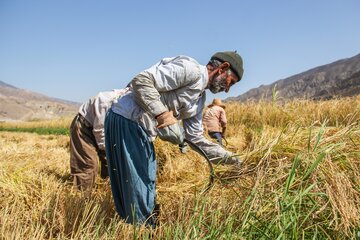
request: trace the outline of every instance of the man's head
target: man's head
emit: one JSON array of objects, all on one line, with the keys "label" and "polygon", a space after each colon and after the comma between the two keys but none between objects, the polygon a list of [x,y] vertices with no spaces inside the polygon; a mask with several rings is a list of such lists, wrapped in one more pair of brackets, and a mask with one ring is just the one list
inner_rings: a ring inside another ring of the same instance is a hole
[{"label": "man's head", "polygon": [[235,52],[217,52],[211,57],[210,61],[207,66],[209,73],[209,82],[207,87],[212,93],[216,93],[224,91],[228,92],[231,86],[237,82],[240,81],[243,75],[243,62],[241,56]]},{"label": "man's head", "polygon": [[214,101],[209,105],[208,106],[209,108],[215,106],[219,106],[225,109],[227,107],[222,103],[221,99],[216,98],[212,100]]}]

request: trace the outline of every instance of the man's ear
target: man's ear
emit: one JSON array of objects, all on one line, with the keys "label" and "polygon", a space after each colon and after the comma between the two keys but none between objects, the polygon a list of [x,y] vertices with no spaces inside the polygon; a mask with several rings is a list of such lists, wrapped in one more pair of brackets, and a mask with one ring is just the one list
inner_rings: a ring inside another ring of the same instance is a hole
[{"label": "man's ear", "polygon": [[228,70],[230,68],[230,64],[227,62],[223,62],[219,67],[224,71]]}]

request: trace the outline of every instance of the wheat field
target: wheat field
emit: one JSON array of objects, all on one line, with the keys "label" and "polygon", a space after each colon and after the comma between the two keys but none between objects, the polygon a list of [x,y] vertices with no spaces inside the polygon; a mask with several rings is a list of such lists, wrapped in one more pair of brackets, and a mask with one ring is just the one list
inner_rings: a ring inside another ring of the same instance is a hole
[{"label": "wheat field", "polygon": [[182,155],[177,147],[159,140],[155,141],[158,163],[157,200],[161,205],[158,228],[153,229],[125,224],[116,214],[108,180],[97,179],[96,186],[90,195],[85,195],[72,189],[69,171],[69,137],[65,134],[43,134],[24,132],[25,128],[68,128],[72,119],[65,119],[42,122],[16,123],[0,123],[0,233],[0,239],[360,239],[360,96],[356,97],[315,102],[306,100],[295,100],[286,103],[274,100],[269,102],[228,103],[226,109],[228,118],[227,143],[226,148],[237,153],[244,162],[240,170],[225,166],[214,166],[215,181],[208,191],[209,171],[205,159],[191,150]]}]

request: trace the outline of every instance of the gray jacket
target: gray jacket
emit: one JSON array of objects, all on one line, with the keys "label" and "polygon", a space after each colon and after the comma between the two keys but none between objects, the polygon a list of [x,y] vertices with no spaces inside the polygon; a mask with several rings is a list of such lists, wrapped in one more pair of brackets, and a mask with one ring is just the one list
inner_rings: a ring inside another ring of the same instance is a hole
[{"label": "gray jacket", "polygon": [[206,96],[205,89],[208,83],[208,74],[206,66],[201,65],[195,60],[186,56],[179,56],[171,58],[165,58],[156,64],[137,75],[130,83],[124,94],[123,93],[111,107],[114,112],[138,123],[146,130],[152,140],[158,135],[157,124],[155,117],[163,112],[172,110],[176,118],[182,121],[185,132],[185,138],[194,143],[204,151],[209,158],[221,158],[232,154],[217,144],[206,139],[203,134],[202,115],[202,111],[205,105]]}]

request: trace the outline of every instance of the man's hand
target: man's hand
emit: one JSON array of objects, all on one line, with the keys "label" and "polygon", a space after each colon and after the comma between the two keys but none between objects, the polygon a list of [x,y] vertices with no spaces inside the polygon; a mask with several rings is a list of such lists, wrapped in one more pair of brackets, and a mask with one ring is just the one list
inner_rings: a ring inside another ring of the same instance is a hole
[{"label": "man's hand", "polygon": [[188,150],[188,144],[186,142],[182,142],[184,143],[179,144],[179,149],[181,153],[186,153]]},{"label": "man's hand", "polygon": [[173,112],[171,111],[166,111],[168,112],[164,112],[157,116],[156,115],[157,124],[158,122],[157,128],[160,129],[170,125],[172,125],[178,122],[178,120],[173,116]]},{"label": "man's hand", "polygon": [[160,138],[161,139],[165,141],[171,142],[171,143],[179,145],[179,144],[183,143],[184,139],[184,137],[182,129],[177,122],[175,124],[169,125],[158,129],[158,134]]},{"label": "man's hand", "polygon": [[240,167],[242,163],[242,160],[238,157],[234,155],[226,154],[223,159],[222,162],[224,164],[229,165],[233,165],[237,167]]},{"label": "man's hand", "polygon": [[175,144],[180,144],[184,141],[183,132],[180,127],[177,119],[173,116],[173,112],[171,111],[166,111],[168,112],[164,112],[156,117],[156,118],[158,125],[157,125],[159,136],[161,139],[172,143]]}]

